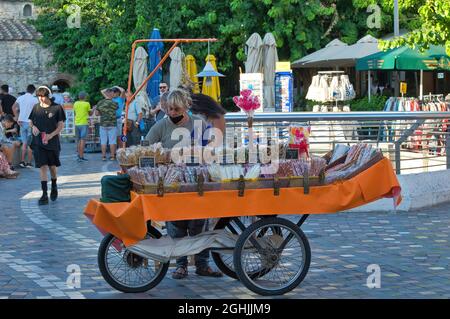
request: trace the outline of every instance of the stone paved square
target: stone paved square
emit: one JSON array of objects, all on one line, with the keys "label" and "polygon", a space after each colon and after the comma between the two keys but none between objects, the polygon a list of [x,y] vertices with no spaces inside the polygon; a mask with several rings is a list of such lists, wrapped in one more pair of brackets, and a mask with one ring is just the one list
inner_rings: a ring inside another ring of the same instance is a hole
[{"label": "stone paved square", "polygon": [[[74,144],[66,143],[63,147],[63,164],[59,171],[60,196],[56,202],[44,207],[36,206],[39,195],[39,173],[37,169],[20,169],[21,175],[17,180],[0,179],[0,202],[9,204],[0,213],[0,299],[30,298],[37,299],[64,298],[71,299],[102,299],[106,298],[125,299],[159,298],[218,299],[230,298],[261,299],[269,298],[252,293],[238,281],[227,277],[219,278],[203,278],[196,275],[194,267],[190,267],[188,278],[178,281],[171,278],[172,268],[157,287],[144,293],[125,294],[113,289],[101,276],[97,262],[97,249],[103,236],[82,213],[89,199],[100,196],[100,178],[107,174],[114,174],[119,168],[115,162],[101,162],[99,154],[88,154],[89,163],[77,163],[73,151]],[[312,255],[311,266],[306,278],[297,288],[285,295],[272,298],[302,299],[307,298],[448,298],[450,294],[450,251],[448,243],[450,232],[450,203],[407,213],[401,212],[341,213],[325,215],[311,215],[302,227],[310,242]],[[66,269],[71,265],[77,265],[81,271],[81,287],[72,289],[67,285],[70,274]],[[381,288],[368,288],[367,284],[371,273],[368,269],[375,264],[381,270]],[[211,267],[215,267],[214,262],[210,260]]]}]

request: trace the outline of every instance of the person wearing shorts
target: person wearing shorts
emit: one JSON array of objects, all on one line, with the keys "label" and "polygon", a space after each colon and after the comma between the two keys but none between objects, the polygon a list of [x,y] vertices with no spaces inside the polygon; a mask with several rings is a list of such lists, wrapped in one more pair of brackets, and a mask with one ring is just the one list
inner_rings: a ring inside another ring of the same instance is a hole
[{"label": "person wearing shorts", "polygon": [[57,181],[57,167],[62,166],[59,157],[61,149],[59,135],[63,129],[66,116],[63,107],[53,101],[50,89],[44,86],[40,86],[36,92],[39,102],[33,108],[29,116],[30,126],[32,130],[33,140],[31,144],[35,161],[36,167],[40,169],[40,177],[41,181],[42,195],[38,202],[39,205],[45,205],[49,202],[47,192],[48,170],[50,170],[51,178],[51,189],[50,198],[53,202],[58,198]]},{"label": "person wearing shorts", "polygon": [[[32,151],[30,147],[31,144],[32,134],[28,119],[31,112],[33,108],[39,101],[34,95],[36,89],[34,85],[30,84],[27,87],[27,91],[25,94],[18,97],[13,107],[19,114],[18,119],[18,123],[20,127],[20,137],[22,144],[21,156],[21,160],[19,166],[23,168],[32,168],[31,160],[32,162]],[[27,157],[27,161],[25,161],[26,155]]]},{"label": "person wearing shorts", "polygon": [[[116,147],[117,143],[116,112],[118,105],[111,98],[107,97],[97,103],[96,111],[96,115],[100,115],[100,139],[102,155],[102,160],[106,162],[106,153],[107,145],[110,144],[110,160],[115,160],[115,155]],[[111,96],[107,93],[113,93],[111,92],[107,92],[106,96]]]},{"label": "person wearing shorts", "polygon": [[78,96],[79,100],[76,101],[73,106],[75,114],[75,128],[77,143],[78,162],[87,161],[87,160],[84,156],[85,143],[86,141],[88,131],[89,115],[91,115],[91,106],[89,102],[85,100],[88,95],[84,92],[80,92]]}]

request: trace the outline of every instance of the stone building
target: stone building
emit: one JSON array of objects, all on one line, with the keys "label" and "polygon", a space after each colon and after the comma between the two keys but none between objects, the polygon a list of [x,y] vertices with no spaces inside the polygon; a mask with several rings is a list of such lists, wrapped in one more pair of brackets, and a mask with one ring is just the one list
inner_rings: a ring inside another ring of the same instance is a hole
[{"label": "stone building", "polygon": [[0,0],[0,85],[7,84],[13,89],[12,95],[25,91],[27,84],[42,85],[57,85],[64,90],[74,84],[74,78],[69,74],[59,73],[55,65],[50,65],[51,61],[51,53],[46,49],[35,42],[40,36],[32,25],[27,23],[27,19],[36,19],[38,12],[32,1],[22,0]]}]

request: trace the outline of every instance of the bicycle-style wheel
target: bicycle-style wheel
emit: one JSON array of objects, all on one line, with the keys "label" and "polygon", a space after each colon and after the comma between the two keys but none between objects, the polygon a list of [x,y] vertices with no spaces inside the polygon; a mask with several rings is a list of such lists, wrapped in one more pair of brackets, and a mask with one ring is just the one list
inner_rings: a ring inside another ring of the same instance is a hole
[{"label": "bicycle-style wheel", "polygon": [[[214,228],[214,230],[225,229],[233,234],[237,235],[241,235],[245,229],[251,225],[254,222],[260,218],[270,218],[270,216],[253,216],[251,217],[221,218],[218,222]],[[234,269],[234,265],[233,258],[234,249],[228,249],[230,250],[212,251],[211,256],[217,267],[221,271],[226,275],[234,279],[239,279]],[[264,270],[260,269],[248,275],[253,278],[260,275],[266,271]],[[235,219],[238,218],[240,222]]]},{"label": "bicycle-style wheel", "polygon": [[[156,286],[163,279],[167,272],[170,262],[162,263],[156,260],[148,259],[135,254],[129,251],[124,245],[122,241],[111,234],[107,234],[103,239],[100,245],[98,253],[98,262],[100,271],[103,277],[113,288],[126,293],[136,293],[148,291]],[[152,228],[147,234],[147,238],[160,238],[161,234],[156,229]]]},{"label": "bicycle-style wheel", "polygon": [[[296,288],[306,276],[310,265],[311,257],[310,247],[307,238],[297,225],[285,219],[279,218],[261,219],[248,227],[238,239],[234,252],[234,269],[239,279],[250,290],[261,295],[279,295],[284,294]],[[257,276],[254,273],[262,269],[264,272]]]}]

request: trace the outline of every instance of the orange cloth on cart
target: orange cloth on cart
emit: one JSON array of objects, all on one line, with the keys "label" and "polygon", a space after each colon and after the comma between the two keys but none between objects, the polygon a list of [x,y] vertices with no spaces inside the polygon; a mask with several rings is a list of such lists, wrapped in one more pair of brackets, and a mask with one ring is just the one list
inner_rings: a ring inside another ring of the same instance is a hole
[{"label": "orange cloth on cart", "polygon": [[361,206],[384,197],[393,197],[396,206],[401,200],[399,183],[389,160],[385,158],[379,162],[351,179],[338,182],[329,185],[310,187],[310,194],[304,194],[303,188],[281,188],[279,196],[274,196],[274,189],[246,189],[244,197],[238,197],[237,192],[233,190],[205,192],[203,197],[195,193],[168,193],[161,197],[151,194],[141,194],[132,193],[132,202],[120,203],[103,203],[94,199],[90,201],[85,209],[85,213],[100,230],[111,233],[122,240],[128,247],[144,238],[146,231],[146,221],[168,221],[226,217],[236,216],[300,214],[312,214],[333,213]]}]

